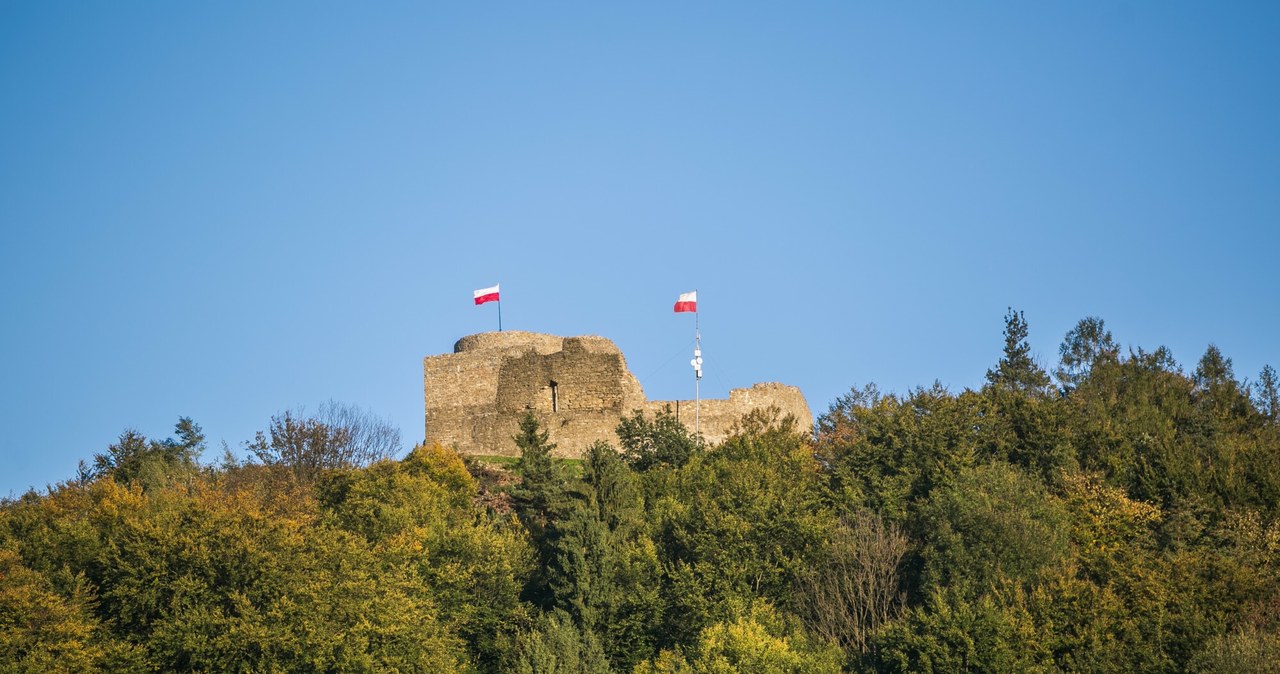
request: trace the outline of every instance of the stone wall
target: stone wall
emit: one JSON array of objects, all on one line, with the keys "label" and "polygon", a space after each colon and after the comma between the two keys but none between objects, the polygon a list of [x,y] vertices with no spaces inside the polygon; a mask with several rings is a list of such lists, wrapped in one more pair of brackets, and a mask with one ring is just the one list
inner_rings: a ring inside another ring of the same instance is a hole
[{"label": "stone wall", "polygon": [[[565,338],[544,334],[511,331],[471,335],[458,340],[452,353],[424,358],[424,393],[427,443],[437,442],[465,453],[509,456],[518,453],[512,440],[525,413],[532,412],[557,446],[554,455],[578,458],[592,442],[602,439],[616,444],[615,430],[622,417],[640,408],[650,414],[669,408],[691,429],[694,425],[694,401],[647,401],[641,386],[628,369],[623,354],[611,340],[595,336]],[[729,400],[701,400],[701,431],[710,443],[720,442],[743,415],[754,409],[776,406],[797,418],[802,428],[812,425],[812,417],[799,388],[769,382],[731,391]]]},{"label": "stone wall", "polygon": [[694,400],[668,401],[653,401],[646,403],[644,410],[651,415],[666,409],[671,410],[681,422],[691,429],[695,428],[695,416],[700,420],[699,427],[705,439],[713,444],[723,441],[741,418],[752,410],[778,407],[783,418],[788,415],[795,416],[799,429],[806,429],[812,426],[813,420],[805,399],[797,387],[776,383],[756,383],[749,388],[731,389],[729,399],[703,399],[697,407]]}]

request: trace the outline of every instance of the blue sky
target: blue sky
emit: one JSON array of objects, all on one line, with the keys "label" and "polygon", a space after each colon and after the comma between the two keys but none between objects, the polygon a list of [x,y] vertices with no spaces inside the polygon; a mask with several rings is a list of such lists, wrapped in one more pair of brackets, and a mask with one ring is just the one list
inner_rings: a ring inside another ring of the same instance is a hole
[{"label": "blue sky", "polygon": [[1275,263],[1280,244],[1280,6],[1273,3],[1131,2],[1035,3],[318,3],[10,2],[0,5],[0,419],[0,496],[63,480],[127,428],[165,438],[180,415],[203,425],[215,457],[222,440],[235,450],[279,410],[335,399],[372,409],[399,425],[409,444],[423,435],[421,358],[448,351],[457,337],[496,328],[494,305],[472,306],[471,290],[502,283],[504,328],[615,339],[651,399],[691,396],[692,320],[670,310],[679,292],[699,289],[708,397],[762,380],[800,385],[816,413],[852,387],[872,382],[895,392],[939,380],[954,389],[977,386],[1000,354],[1005,307],[1025,310],[1038,358],[1051,367],[1063,336],[1082,316],[1102,316],[1121,344],[1169,348],[1188,371],[1212,341],[1231,357],[1242,380],[1280,362]]}]

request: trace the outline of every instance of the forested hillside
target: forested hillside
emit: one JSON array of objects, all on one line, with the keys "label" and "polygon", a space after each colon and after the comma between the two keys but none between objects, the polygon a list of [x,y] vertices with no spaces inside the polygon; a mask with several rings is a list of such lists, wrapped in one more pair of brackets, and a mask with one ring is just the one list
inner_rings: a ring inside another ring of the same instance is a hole
[{"label": "forested hillside", "polygon": [[129,432],[63,485],[4,503],[0,511],[0,671],[369,671],[565,673],[842,672],[1269,672],[1280,662],[1280,386],[1270,366],[1252,383],[1237,378],[1229,359],[1213,347],[1185,370],[1166,350],[1120,347],[1097,318],[1084,319],[1064,338],[1058,363],[1046,367],[1031,358],[1023,316],[1006,315],[1004,354],[979,390],[951,391],[938,384],[895,395],[864,385],[833,403],[812,432],[769,413],[749,416],[725,443],[709,448],[671,416],[631,416],[576,465],[550,459],[547,433],[530,417],[513,440],[522,457],[511,471],[437,447],[417,447],[397,461],[375,452],[322,452],[351,440],[333,423],[284,417],[248,446],[254,459],[200,465],[204,439],[197,424],[183,418],[171,439],[156,442]]}]

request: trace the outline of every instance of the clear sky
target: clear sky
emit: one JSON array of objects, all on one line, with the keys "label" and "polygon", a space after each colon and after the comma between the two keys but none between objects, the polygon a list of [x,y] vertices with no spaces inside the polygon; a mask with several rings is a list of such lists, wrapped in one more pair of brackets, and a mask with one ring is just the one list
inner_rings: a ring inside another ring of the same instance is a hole
[{"label": "clear sky", "polygon": [[1083,316],[1100,315],[1123,345],[1169,348],[1188,371],[1212,341],[1231,357],[1241,380],[1280,360],[1276,265],[1280,242],[1280,6],[1273,2],[866,2],[802,3],[52,2],[18,0],[0,4],[0,496],[58,482],[128,428],[166,438],[179,416],[191,416],[207,431],[213,461],[223,440],[235,451],[278,411],[334,399],[370,408],[399,425],[409,445],[423,436],[421,360],[464,335],[497,328],[495,305],[472,306],[471,290],[501,282],[504,327],[568,335],[599,334],[617,341],[651,399],[691,397],[692,317],[671,313],[678,293],[699,289],[708,398],[762,380],[800,385],[815,413],[867,381],[898,393],[937,380],[956,390],[978,386],[1000,354],[1005,307],[1024,309],[1041,364],[1053,366],[1063,335]]}]

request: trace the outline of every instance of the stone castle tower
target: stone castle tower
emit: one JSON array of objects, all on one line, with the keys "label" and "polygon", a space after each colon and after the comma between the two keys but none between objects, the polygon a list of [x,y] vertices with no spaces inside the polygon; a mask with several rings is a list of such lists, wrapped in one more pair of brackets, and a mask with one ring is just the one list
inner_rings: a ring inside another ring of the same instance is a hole
[{"label": "stone castle tower", "polygon": [[[522,416],[531,411],[556,445],[555,455],[579,458],[596,439],[616,443],[615,429],[623,417],[641,409],[649,416],[668,408],[688,427],[694,426],[694,401],[648,401],[638,380],[629,372],[623,354],[611,340],[597,336],[563,337],[529,332],[511,331],[474,334],[458,340],[452,353],[424,358],[424,390],[427,443],[437,442],[463,453],[490,455],[514,455],[517,451],[512,440]],[[734,423],[752,410],[775,406],[796,418],[801,428],[812,426],[812,415],[799,388],[776,383],[761,383],[745,389],[732,389],[727,400],[701,400],[700,431],[711,444],[725,439]]]}]

